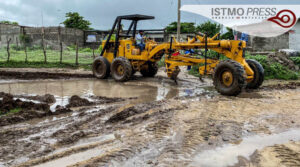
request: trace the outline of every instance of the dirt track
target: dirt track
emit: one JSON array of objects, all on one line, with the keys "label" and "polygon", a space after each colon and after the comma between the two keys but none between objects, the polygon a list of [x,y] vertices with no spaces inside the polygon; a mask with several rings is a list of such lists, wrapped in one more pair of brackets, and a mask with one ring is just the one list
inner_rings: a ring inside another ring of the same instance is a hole
[{"label": "dirt track", "polygon": [[[184,74],[180,75],[179,85],[175,85],[160,73],[155,79],[147,79],[137,76],[134,80],[124,84],[116,84],[112,81],[71,80],[67,82],[62,82],[54,80],[35,81],[16,83],[3,80],[0,91],[14,94],[14,99],[43,101],[41,96],[45,94],[53,94],[56,99],[55,103],[48,103],[47,114],[35,117],[31,117],[0,127],[0,166],[159,166],[274,166],[300,166],[300,160],[300,102],[300,88],[299,82],[291,83],[287,82],[267,81],[262,89],[253,91],[247,90],[238,97],[227,97],[217,94],[212,87],[209,79],[203,84],[196,78]],[[3,116],[6,117],[23,117],[19,114]],[[36,89],[28,89],[23,91],[23,87],[29,88],[32,84]],[[108,94],[114,89],[120,94]],[[67,96],[67,103],[63,102],[61,97]],[[24,114],[35,108],[24,109]],[[57,85],[67,85],[60,90]],[[70,99],[73,105],[66,105]],[[54,104],[56,112],[52,112]],[[40,97],[35,99],[34,94]],[[63,95],[60,94],[63,89]]]}]

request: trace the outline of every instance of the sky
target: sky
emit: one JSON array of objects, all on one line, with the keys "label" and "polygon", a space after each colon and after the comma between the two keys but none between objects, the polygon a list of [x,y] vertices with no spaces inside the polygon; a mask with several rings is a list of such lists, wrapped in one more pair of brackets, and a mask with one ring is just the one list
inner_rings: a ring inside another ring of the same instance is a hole
[{"label": "sky", "polygon": [[[157,29],[166,27],[170,23],[177,20],[177,0],[0,0],[0,20],[4,20],[17,21],[20,25],[31,26],[57,26],[65,20],[65,13],[70,12],[77,12],[92,23],[91,27],[95,29],[102,30],[110,29],[116,17],[120,15],[135,14],[155,15],[155,20],[141,22],[139,27],[145,29]],[[300,4],[300,0],[182,0],[182,5],[193,4],[237,4]],[[199,24],[208,20],[202,16],[184,12],[182,12],[181,18],[183,22],[192,22]],[[126,27],[128,23],[124,23]]]}]

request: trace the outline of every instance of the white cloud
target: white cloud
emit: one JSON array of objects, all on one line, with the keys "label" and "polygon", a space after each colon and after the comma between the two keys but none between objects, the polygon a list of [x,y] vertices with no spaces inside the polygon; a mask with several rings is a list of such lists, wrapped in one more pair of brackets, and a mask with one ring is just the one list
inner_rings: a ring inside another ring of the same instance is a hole
[{"label": "white cloud", "polygon": [[[43,13],[45,26],[55,26],[62,22],[65,18],[65,13],[70,12],[78,12],[92,23],[92,27],[98,29],[110,29],[117,15],[134,14],[142,14],[153,15],[157,18],[154,20],[141,23],[141,28],[162,28],[169,24],[169,23],[177,20],[177,0],[0,0],[0,20],[7,20],[16,21],[23,25],[36,26],[41,26],[41,13]],[[200,3],[221,3],[240,2],[240,0],[183,0],[183,4]],[[203,21],[203,17],[196,15],[183,12],[182,15],[182,20],[185,21],[194,22],[198,23]],[[278,2],[282,2],[282,0],[259,0],[259,1]],[[246,0],[242,2],[253,2],[258,0]],[[298,0],[290,0],[288,1],[298,2]]]}]

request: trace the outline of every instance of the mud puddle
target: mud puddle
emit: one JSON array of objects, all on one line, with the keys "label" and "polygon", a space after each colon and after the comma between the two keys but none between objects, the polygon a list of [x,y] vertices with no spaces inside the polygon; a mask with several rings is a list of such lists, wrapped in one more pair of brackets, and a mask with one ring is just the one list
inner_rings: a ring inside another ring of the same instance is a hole
[{"label": "mud puddle", "polygon": [[234,144],[228,144],[217,148],[213,150],[206,150],[195,156],[194,161],[190,166],[216,167],[221,167],[232,166],[238,163],[238,157],[243,157],[249,160],[251,155],[257,150],[263,149],[263,148],[277,144],[282,144],[286,143],[290,141],[300,141],[300,129],[293,129],[288,131],[276,134],[268,135],[259,135],[251,136],[244,138],[242,142],[238,145]]},{"label": "mud puddle", "polygon": [[208,90],[204,87],[188,87],[182,87],[184,86],[177,87],[176,85],[168,84],[164,83],[152,84],[137,82],[121,83],[117,83],[113,80],[109,80],[103,81],[91,79],[87,79],[85,80],[51,80],[47,81],[43,80],[34,80],[29,82],[19,81],[21,82],[12,81],[0,82],[0,92],[11,93],[9,94],[20,95],[24,94],[27,95],[41,95],[50,94],[55,96],[57,100],[54,106],[50,107],[53,109],[58,105],[65,106],[70,96],[77,95],[82,97],[86,96],[100,96],[112,98],[136,98],[135,103],[148,102],[166,99],[170,99],[176,97],[194,96],[202,93]]}]

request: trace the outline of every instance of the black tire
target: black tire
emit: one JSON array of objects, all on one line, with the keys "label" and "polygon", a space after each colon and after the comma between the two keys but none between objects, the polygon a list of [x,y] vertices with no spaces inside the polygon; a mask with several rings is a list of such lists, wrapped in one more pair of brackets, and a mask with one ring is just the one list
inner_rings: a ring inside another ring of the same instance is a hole
[{"label": "black tire", "polygon": [[123,57],[118,57],[114,59],[111,66],[111,71],[112,77],[113,77],[115,81],[121,82],[125,82],[129,80],[131,80],[130,79],[132,75],[132,68],[131,64],[129,60]]},{"label": "black tire", "polygon": [[246,61],[251,68],[254,72],[254,78],[251,82],[247,84],[246,88],[251,89],[257,89],[263,84],[264,80],[264,69],[262,65],[258,62],[256,60],[248,59],[250,60],[246,60]]},{"label": "black tire", "polygon": [[[235,61],[231,60],[226,60],[221,62],[220,62],[215,69],[215,70],[213,78],[213,83],[216,89],[220,94],[228,96],[236,96],[242,92],[246,85],[246,74],[244,69],[242,65]],[[231,75],[230,76],[228,81],[228,79],[227,74]]]},{"label": "black tire", "polygon": [[97,57],[94,61],[92,66],[93,74],[96,78],[101,79],[105,79],[109,77],[110,73],[110,64],[106,58],[102,57]]},{"label": "black tire", "polygon": [[157,63],[149,62],[147,62],[147,68],[141,70],[140,72],[143,76],[144,77],[153,77],[157,74],[158,70],[158,66]]}]

